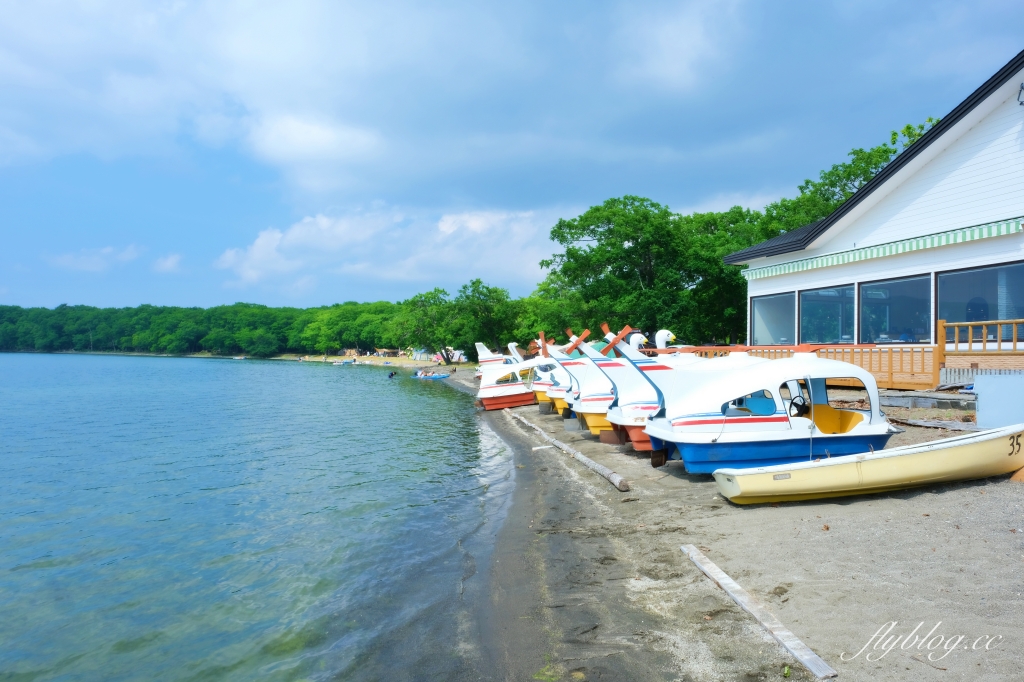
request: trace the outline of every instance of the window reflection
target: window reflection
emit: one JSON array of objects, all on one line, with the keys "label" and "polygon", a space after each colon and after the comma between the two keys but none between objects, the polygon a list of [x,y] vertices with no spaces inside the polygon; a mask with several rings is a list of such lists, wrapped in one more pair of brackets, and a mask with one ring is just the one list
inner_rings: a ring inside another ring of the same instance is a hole
[{"label": "window reflection", "polygon": [[860,342],[865,343],[925,343],[931,341],[930,286],[930,276],[916,277],[861,285],[860,306],[861,310],[860,329]]},{"label": "window reflection", "polygon": [[[1018,319],[1024,312],[1024,264],[999,266],[939,275],[938,280],[939,318],[951,322],[972,322],[994,320]],[[1012,336],[1012,326],[1003,326],[1003,340],[1009,340]],[[974,332],[976,338],[981,338],[982,331],[979,327]],[[990,337],[996,333],[994,328],[987,332]],[[966,330],[962,330],[962,340],[966,340]]]},{"label": "window reflection", "polygon": [[800,343],[853,343],[854,309],[854,286],[850,286],[820,289],[800,292]]}]

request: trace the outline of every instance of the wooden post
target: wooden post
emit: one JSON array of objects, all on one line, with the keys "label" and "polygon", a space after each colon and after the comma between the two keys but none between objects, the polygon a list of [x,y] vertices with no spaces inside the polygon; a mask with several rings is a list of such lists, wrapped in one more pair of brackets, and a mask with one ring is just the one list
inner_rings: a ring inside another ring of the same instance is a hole
[{"label": "wooden post", "polygon": [[[933,388],[940,384],[940,371],[943,367],[945,363],[946,335],[946,320],[937,320],[937,343],[933,355],[933,371],[932,380]],[[956,334],[956,329],[954,326],[954,331]]]},{"label": "wooden post", "polygon": [[888,352],[888,384],[887,388],[893,388],[893,347],[889,345]]},{"label": "wooden post", "polygon": [[834,678],[839,674],[801,641],[776,618],[773,614],[769,612],[726,573],[709,559],[693,545],[685,545],[680,548],[700,570],[721,588],[745,611],[754,617],[765,630],[818,679]]},{"label": "wooden post", "polygon": [[544,331],[540,331],[539,336],[541,343],[541,353],[543,357],[548,357],[547,348],[547,344]]},{"label": "wooden post", "polygon": [[534,429],[542,438],[569,455],[609,481],[619,492],[627,492],[631,489],[629,483],[620,475],[608,468],[588,458],[580,452],[548,435],[543,429],[531,423],[520,415],[513,413],[507,407],[503,410],[506,416],[516,419]]}]

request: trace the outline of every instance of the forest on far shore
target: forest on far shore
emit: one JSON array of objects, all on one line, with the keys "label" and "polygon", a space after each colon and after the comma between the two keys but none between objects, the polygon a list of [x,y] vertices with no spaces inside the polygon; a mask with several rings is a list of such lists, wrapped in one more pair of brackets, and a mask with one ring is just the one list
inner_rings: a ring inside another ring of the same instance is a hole
[{"label": "forest on far shore", "polygon": [[401,302],[348,302],[306,309],[239,303],[203,309],[144,305],[131,308],[103,308],[61,305],[53,309],[0,306],[0,351],[52,351],[137,352],[179,355],[206,351],[219,355],[245,354],[263,358],[284,353],[335,353],[343,349],[420,348],[443,352],[447,348],[463,349],[474,361],[476,340],[498,349],[513,340],[525,346],[541,332],[564,339],[564,328],[595,329],[605,320],[616,330],[627,324],[650,333],[662,328],[671,329],[682,344],[735,343],[745,342],[746,286],[739,266],[724,265],[722,258],[728,254],[828,216],[893,159],[939,121],[931,119],[891,133],[889,141],[872,148],[851,150],[849,158],[799,185],[797,197],[779,199],[759,211],[736,206],[726,211],[681,215],[649,199],[635,196],[614,197],[574,218],[559,220],[550,231],[551,240],[562,250],[540,264],[549,272],[531,295],[513,299],[507,290],[473,279],[453,294],[439,287]]}]

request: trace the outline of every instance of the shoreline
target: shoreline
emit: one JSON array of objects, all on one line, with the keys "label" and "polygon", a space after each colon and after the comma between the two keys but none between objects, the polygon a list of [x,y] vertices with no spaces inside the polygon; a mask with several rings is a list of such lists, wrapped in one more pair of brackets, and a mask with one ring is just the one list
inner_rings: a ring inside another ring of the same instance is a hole
[{"label": "shoreline", "polygon": [[[490,600],[477,606],[485,657],[497,679],[757,680],[778,678],[787,664],[794,680],[815,679],[683,555],[679,546],[692,543],[731,576],[847,680],[940,680],[952,673],[967,679],[1011,680],[1019,676],[1018,646],[1024,636],[1022,570],[1024,554],[1023,488],[1007,476],[858,497],[768,505],[739,506],[722,499],[711,477],[687,475],[677,463],[656,470],[627,446],[609,446],[562,427],[560,418],[528,406],[513,410],[550,434],[626,477],[633,489],[624,494],[498,411],[483,415],[514,453],[517,479],[511,506],[498,535],[488,576]],[[925,648],[871,649],[871,637],[892,620],[891,636],[919,636],[933,629],[931,653]],[[910,429],[901,437],[921,442],[951,435],[934,429]],[[474,392],[471,373],[445,382]]]},{"label": "shoreline", "polygon": [[[322,364],[345,360],[358,360],[360,364],[386,366],[385,362],[397,367],[425,367],[464,368],[475,367],[475,363],[465,362],[446,365],[427,360],[416,360],[406,357],[319,355],[285,353],[267,357],[241,356],[242,360],[299,361]],[[83,351],[69,350],[47,351],[20,351],[0,351],[1,353],[39,355],[76,355],[173,358],[233,360],[240,356],[218,355],[207,352],[180,354],[157,353],[126,351]]]}]

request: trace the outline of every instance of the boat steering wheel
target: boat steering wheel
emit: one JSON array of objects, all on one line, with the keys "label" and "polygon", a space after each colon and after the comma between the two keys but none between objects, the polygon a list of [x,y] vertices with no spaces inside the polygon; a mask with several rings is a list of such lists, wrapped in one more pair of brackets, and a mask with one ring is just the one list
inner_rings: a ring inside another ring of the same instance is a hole
[{"label": "boat steering wheel", "polygon": [[799,395],[792,398],[790,402],[789,411],[791,417],[801,417],[809,412],[809,407],[806,399],[802,396]]}]

